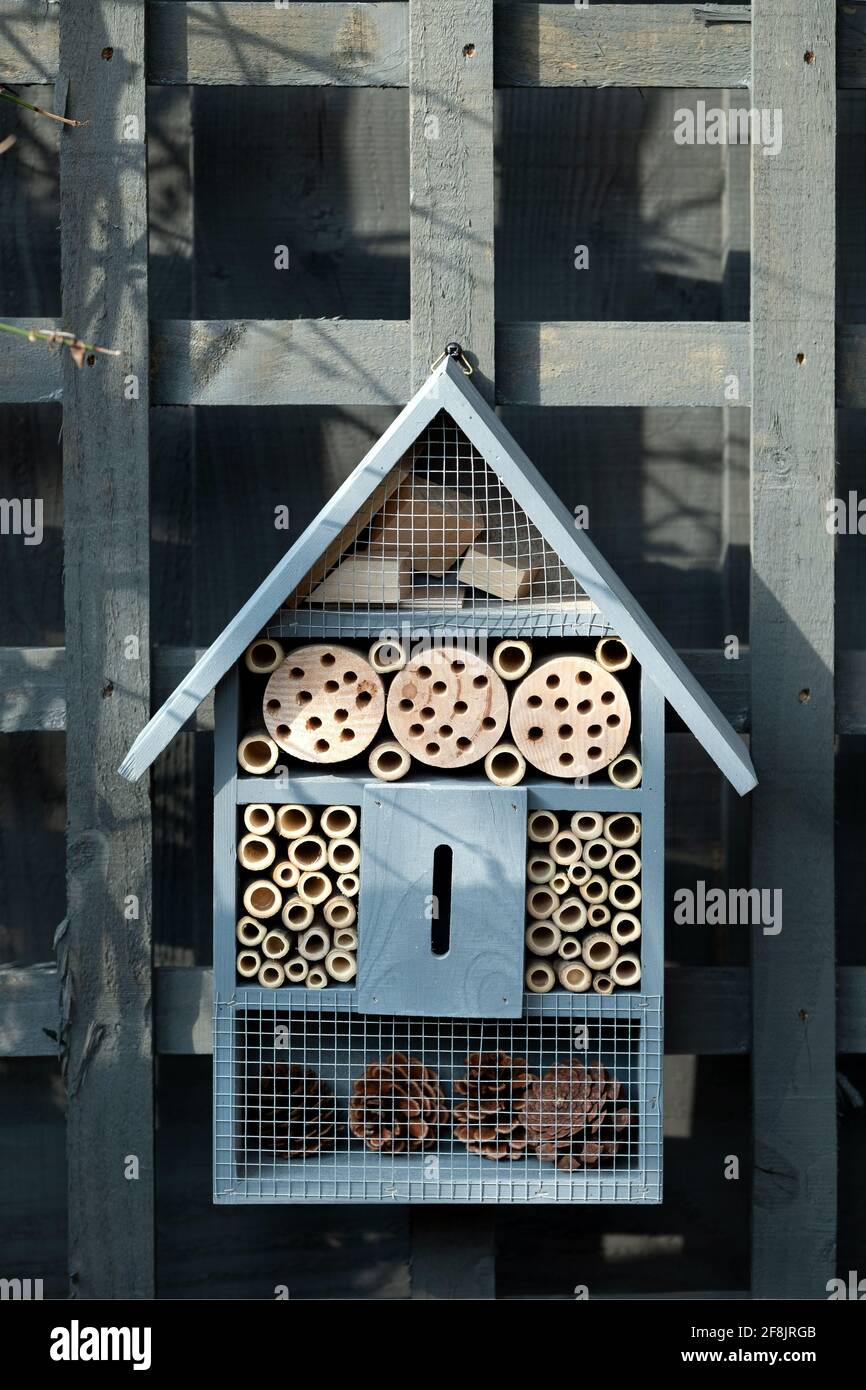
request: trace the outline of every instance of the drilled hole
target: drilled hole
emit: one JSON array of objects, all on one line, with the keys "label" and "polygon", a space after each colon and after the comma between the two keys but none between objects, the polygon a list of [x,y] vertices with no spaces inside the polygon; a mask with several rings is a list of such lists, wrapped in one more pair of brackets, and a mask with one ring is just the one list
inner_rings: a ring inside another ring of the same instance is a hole
[{"label": "drilled hole", "polygon": [[425,746],[425,751],[428,756],[436,756],[440,751],[440,745],[432,741]]},{"label": "drilled hole", "polygon": [[432,707],[426,706],[420,710],[420,718],[424,720],[428,720],[434,717],[435,712]]},{"label": "drilled hole", "polygon": [[281,707],[280,701],[276,699],[267,700],[266,708],[268,713],[274,714],[279,712]]},{"label": "drilled hole", "polygon": [[593,724],[587,728],[587,736],[591,738],[597,738],[601,736],[603,731],[601,725]]},{"label": "drilled hole", "polygon": [[447,688],[445,682],[440,680],[433,683],[432,691],[437,694],[441,694],[445,692]]},{"label": "drilled hole", "polygon": [[447,724],[440,727],[438,731],[440,737],[445,738],[449,738],[453,733],[453,728]]},{"label": "drilled hole", "polygon": [[453,714],[463,714],[467,712],[467,703],[459,699],[454,705],[453,710]]},{"label": "drilled hole", "polygon": [[559,762],[563,766],[570,766],[574,761],[573,755],[569,753],[560,754]]},{"label": "drilled hole", "polygon": [[488,685],[488,678],[484,675],[478,675],[473,680],[473,688],[482,689]]},{"label": "drilled hole", "polygon": [[399,710],[406,712],[410,711],[413,707],[413,701],[407,698],[403,698],[398,705]]},{"label": "drilled hole", "polygon": [[558,697],[554,702],[554,709],[559,712],[565,711],[568,707],[568,700],[563,697]]},{"label": "drilled hole", "polygon": [[289,725],[282,723],[277,726],[276,731],[277,736],[283,738],[289,737],[291,731]]},{"label": "drilled hole", "polygon": [[422,665],[417,668],[417,675],[423,679],[428,679],[432,673],[430,667],[426,665]]},{"label": "drilled hole", "polygon": [[[606,717],[606,725],[610,728],[616,728],[620,725],[621,721],[619,716],[615,714]],[[591,731],[598,726],[592,726],[590,730],[590,736],[595,736]]]},{"label": "drilled hole", "polygon": [[357,673],[351,670],[347,670],[343,675],[343,681],[350,684],[356,682],[358,678]]},{"label": "drilled hole", "polygon": [[539,708],[542,704],[542,698],[537,695],[532,695],[528,697],[527,703],[530,708]]},{"label": "drilled hole", "polygon": [[528,731],[528,739],[533,742],[540,740],[543,736],[543,729],[538,726],[532,726]]},{"label": "drilled hole", "polygon": [[577,711],[580,715],[585,716],[592,712],[593,702],[589,699],[583,699],[577,703]]},{"label": "drilled hole", "polygon": [[554,689],[558,687],[560,683],[560,679],[558,675],[552,674],[546,678],[545,684],[550,689]]},{"label": "drilled hole", "polygon": [[359,708],[363,708],[371,702],[373,697],[371,693],[367,691],[361,691],[356,698],[356,704]]},{"label": "drilled hole", "polygon": [[593,745],[587,751],[588,759],[595,760],[602,756],[602,750],[600,747]]},{"label": "drilled hole", "polygon": [[460,660],[456,660],[451,663],[451,670],[456,674],[462,673],[465,669],[465,663]]},{"label": "drilled hole", "polygon": [[292,679],[302,679],[305,673],[303,668],[302,668],[296,666],[291,669],[290,674]]},{"label": "drilled hole", "polygon": [[414,722],[409,729],[409,734],[414,737],[419,737],[424,734],[424,729],[422,725]]},{"label": "drilled hole", "polygon": [[472,747],[472,739],[461,735],[456,741],[456,747],[460,752],[469,751]]},{"label": "drilled hole", "polygon": [[346,742],[354,740],[355,734],[353,730],[349,728],[342,729],[339,736],[341,741]]},{"label": "drilled hole", "polygon": [[333,653],[327,652],[321,658],[321,664],[327,667],[329,667],[335,664],[336,659]]},{"label": "drilled hole", "polygon": [[313,731],[321,727],[322,721],[320,717],[314,716],[307,720],[306,727],[308,730]]},{"label": "drilled hole", "polygon": [[321,753],[329,751],[329,742],[325,739],[318,739],[315,744],[315,750]]},{"label": "drilled hole", "polygon": [[343,723],[348,717],[348,710],[339,707],[334,713],[333,717],[336,723]]},{"label": "drilled hole", "polygon": [[568,724],[559,725],[558,733],[560,738],[565,739],[572,737],[574,731],[572,726]]},{"label": "drilled hole", "polygon": [[494,729],[496,726],[496,720],[490,716],[485,716],[481,722],[481,728],[488,731]]},{"label": "drilled hole", "polygon": [[299,703],[304,704],[309,703],[313,697],[311,692],[303,690],[298,693],[297,699]]},{"label": "drilled hole", "polygon": [[592,683],[592,676],[590,672],[582,670],[577,675],[577,683],[585,686]]},{"label": "drilled hole", "polygon": [[613,691],[607,690],[600,696],[602,705],[609,705],[614,703],[615,695]]},{"label": "drilled hole", "polygon": [[325,682],[324,687],[325,691],[331,693],[336,692],[339,688],[338,682],[334,680],[329,680]]}]

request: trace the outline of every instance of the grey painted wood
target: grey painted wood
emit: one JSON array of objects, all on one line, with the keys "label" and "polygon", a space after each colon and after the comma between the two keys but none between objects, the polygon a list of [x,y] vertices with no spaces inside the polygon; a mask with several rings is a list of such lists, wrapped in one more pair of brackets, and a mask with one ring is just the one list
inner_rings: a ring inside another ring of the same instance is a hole
[{"label": "grey painted wood", "polygon": [[31,1057],[57,1055],[60,1020],[60,1002],[57,970],[53,962],[22,968],[7,966],[0,967],[0,1057]]},{"label": "grey painted wood", "polygon": [[616,5],[592,4],[582,9],[562,4],[496,5],[496,81],[498,86],[545,86],[711,88],[748,87],[751,64],[748,6],[623,4]]},{"label": "grey painted wood", "polygon": [[[0,332],[0,401],[7,403],[43,403],[60,401],[62,397],[62,359],[60,354],[45,343],[29,342],[18,336]],[[14,327],[28,329],[58,327],[51,318],[22,318],[8,317],[3,320]]]},{"label": "grey painted wood", "polygon": [[640,955],[642,969],[639,992],[644,995],[661,995],[664,987],[665,927],[665,699],[645,669],[641,675],[641,753],[642,767],[641,804],[641,898],[640,911],[642,930]]},{"label": "grey painted wood", "polygon": [[0,648],[0,733],[20,732],[27,730],[63,730],[66,725],[65,649],[49,647],[45,648]]},{"label": "grey painted wood", "polygon": [[148,8],[148,72],[150,82],[186,84],[397,86],[406,85],[408,16],[403,3],[294,3],[279,8],[272,3],[221,3],[216,11],[210,0],[194,0],[190,3],[151,3]]},{"label": "grey painted wood", "polygon": [[160,405],[181,405],[402,404],[408,398],[408,326],[401,321],[325,320],[219,321],[168,321],[153,325],[152,354],[154,364],[153,403]]},{"label": "grey painted wood", "polygon": [[[236,787],[238,805],[245,805],[260,802],[277,805],[291,800],[320,806],[344,802],[360,806],[365,792],[372,793],[383,784],[372,780],[366,768],[340,775],[318,772],[300,773],[287,778],[237,776]],[[643,802],[643,789],[626,790],[607,785],[574,786],[573,782],[552,778],[532,776],[519,785],[527,793],[529,810],[544,808],[568,810],[593,809],[601,811],[640,810]],[[467,781],[460,777],[430,778],[425,769],[416,765],[400,782],[400,786],[433,795],[439,790],[458,792],[467,787]]]},{"label": "grey painted wood", "polygon": [[739,378],[740,404],[748,404],[750,394],[749,325],[732,323],[606,322],[499,323],[496,334],[498,370],[497,399],[501,404],[560,406],[724,406],[725,378],[733,373]]},{"label": "grey painted wood", "polygon": [[[752,809],[752,872],[754,885],[783,893],[784,925],[779,936],[753,935],[753,1115],[754,1161],[752,1244],[754,1298],[825,1298],[826,1280],[835,1273],[837,1152],[836,1148],[834,912],[834,538],[826,532],[823,502],[834,493],[835,11],[833,0],[761,1],[753,6],[753,105],[784,111],[784,153],[777,159],[752,156],[752,311],[753,333],[752,458],[751,744],[762,780]],[[796,57],[808,50],[816,56],[811,65]]]},{"label": "grey painted wood", "polygon": [[56,6],[47,7],[43,0],[0,0],[0,81],[13,85],[52,82],[56,76],[58,63],[58,16]]},{"label": "grey painted wood", "polygon": [[[527,799],[525,789],[488,787],[444,788],[439,784],[422,789],[399,784],[372,784],[365,789],[361,822],[363,866],[359,912],[363,935],[359,959],[357,1006],[360,1013],[461,1018],[515,1018],[521,1015],[523,988],[525,862]],[[450,943],[447,953],[434,956],[431,945],[432,915],[442,906],[433,900],[433,855],[440,844],[452,848]]]},{"label": "grey painted wood", "polygon": [[229,998],[234,990],[236,953],[235,928],[237,917],[237,871],[236,854],[237,832],[237,747],[239,720],[239,689],[237,668],[233,667],[221,681],[215,694],[213,849],[213,956],[215,989],[221,999]]},{"label": "grey painted wood", "polygon": [[493,152],[493,0],[409,0],[410,36],[410,185],[411,365],[413,390],[420,387],[448,341],[457,340],[465,346],[475,367],[474,380],[479,389],[491,396],[494,371],[493,241],[494,231]]},{"label": "grey painted wood", "polygon": [[[67,738],[67,868],[69,912],[66,952],[70,993],[67,1045],[70,1286],[77,1297],[148,1297],[153,1293],[153,1078],[151,1012],[151,828],[147,785],[125,786],[114,770],[149,705],[147,227],[143,2],[69,0],[60,15],[60,71],[70,76],[68,112],[89,122],[61,143],[63,315],[82,334],[121,346],[123,358],[77,367],[65,356],[63,427]],[[138,400],[124,400],[123,377],[130,372],[138,377]],[[139,1158],[139,1179],[127,1180],[123,1165],[128,1154]],[[122,139],[130,117],[138,122],[137,139]],[[131,896],[137,901],[137,918],[124,917]],[[115,51],[111,62],[100,57],[106,45]]]},{"label": "grey painted wood", "polygon": [[863,409],[866,405],[866,326],[845,324],[837,326],[836,375],[836,401],[838,406],[854,409]]},{"label": "grey painted wood", "polygon": [[442,402],[535,525],[609,621],[632,648],[637,659],[731,783],[742,795],[755,785],[754,769],[744,746],[677,655],[601,555],[584,530],[576,529],[570,513],[451,358],[447,360],[441,373],[440,394]]}]

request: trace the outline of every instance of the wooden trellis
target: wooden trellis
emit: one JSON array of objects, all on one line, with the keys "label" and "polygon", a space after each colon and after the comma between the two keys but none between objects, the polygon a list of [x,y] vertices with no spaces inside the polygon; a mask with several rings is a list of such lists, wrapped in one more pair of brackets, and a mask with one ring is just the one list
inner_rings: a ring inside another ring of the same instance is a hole
[{"label": "wooden trellis", "polygon": [[[835,1052],[866,1051],[866,968],[834,969],[833,742],[836,734],[866,733],[866,677],[855,661],[833,674],[833,548],[824,529],[823,501],[834,493],[834,406],[866,406],[866,329],[834,327],[835,98],[838,86],[866,87],[866,6],[841,6],[833,0],[754,0],[753,5],[499,5],[490,0],[421,0],[386,4],[149,3],[139,0],[67,0],[61,5],[0,3],[0,81],[55,83],[55,108],[91,121],[61,144],[63,326],[123,348],[118,376],[0,343],[0,400],[63,400],[66,648],[0,651],[1,732],[57,727],[57,696],[66,698],[69,916],[58,969],[9,971],[0,977],[0,1054],[49,1056],[61,992],[69,1103],[69,1233],[72,1280],[82,1297],[147,1297],[154,1293],[152,1052],[210,1050],[209,970],[151,970],[149,804],[146,789],[122,782],[115,770],[134,735],[193,659],[186,649],[155,650],[151,683],[148,629],[148,405],[403,404],[449,337],[470,346],[488,397],[507,405],[724,406],[725,379],[733,372],[752,415],[752,548],[751,655],[731,664],[709,651],[682,654],[735,725],[750,732],[759,782],[752,819],[753,882],[784,891],[784,933],[755,940],[750,991],[739,968],[668,971],[668,1051],[753,1054],[753,1296],[820,1297],[835,1270],[836,1206]],[[751,323],[495,323],[494,309],[493,108],[494,86],[750,87],[753,107],[784,110],[784,155],[752,158]],[[146,84],[409,86],[411,319],[407,321],[147,322]],[[137,395],[109,400],[107,382],[136,377]],[[139,1156],[140,1181],[123,1181],[122,1154]],[[125,922],[122,904],[133,894],[139,919]],[[466,1268],[492,1270],[492,1261],[464,1260]],[[480,1222],[465,1240],[484,1242]]]}]

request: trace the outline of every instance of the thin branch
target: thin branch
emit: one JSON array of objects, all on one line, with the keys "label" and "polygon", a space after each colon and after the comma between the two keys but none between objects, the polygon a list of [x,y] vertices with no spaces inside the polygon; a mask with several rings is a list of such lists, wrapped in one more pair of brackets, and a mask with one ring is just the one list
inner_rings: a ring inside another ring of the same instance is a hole
[{"label": "thin branch", "polygon": [[25,328],[0,322],[0,331],[23,337],[30,342],[43,342],[51,346],[67,347],[77,367],[81,367],[89,354],[99,354],[117,357],[121,355],[120,350],[110,349],[85,342],[70,332],[54,329]]},{"label": "thin branch", "polygon": [[88,122],[62,116],[26,101],[15,95],[7,86],[0,84],[0,98],[9,101],[18,106],[57,122],[76,127],[86,126]]}]

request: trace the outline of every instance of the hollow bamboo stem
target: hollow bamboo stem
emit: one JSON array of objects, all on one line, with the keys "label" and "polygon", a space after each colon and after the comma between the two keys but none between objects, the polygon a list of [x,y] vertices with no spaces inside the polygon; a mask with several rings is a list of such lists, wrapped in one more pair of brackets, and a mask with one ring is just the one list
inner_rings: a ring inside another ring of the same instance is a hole
[{"label": "hollow bamboo stem", "polygon": [[485,774],[494,785],[503,786],[513,786],[522,781],[526,771],[526,762],[519,750],[513,745],[501,742],[485,756],[484,763]]},{"label": "hollow bamboo stem", "polygon": [[604,836],[615,849],[628,849],[637,844],[641,836],[641,823],[639,817],[631,813],[618,812],[607,816],[604,820]]},{"label": "hollow bamboo stem", "polygon": [[307,806],[296,804],[288,804],[278,808],[276,815],[276,825],[278,834],[284,838],[294,840],[306,835],[311,831],[314,823],[312,813]]},{"label": "hollow bamboo stem", "polygon": [[261,966],[261,955],[257,950],[244,949],[237,954],[237,972],[243,978],[247,979],[256,977]]},{"label": "hollow bamboo stem", "polygon": [[330,895],[332,887],[330,877],[320,871],[302,873],[297,886],[297,895],[304,901],[315,907],[324,902]]},{"label": "hollow bamboo stem", "polygon": [[552,915],[552,920],[563,932],[572,932],[581,930],[586,924],[587,918],[587,911],[583,902],[575,895],[564,899],[554,911]]},{"label": "hollow bamboo stem", "polygon": [[582,811],[573,813],[571,819],[571,828],[573,832],[579,839],[589,841],[599,838],[603,830],[603,817],[597,813]]},{"label": "hollow bamboo stem", "polygon": [[255,730],[245,735],[240,741],[237,754],[238,762],[243,770],[255,776],[261,776],[271,771],[276,764],[279,752],[276,742],[270,738],[264,730]]},{"label": "hollow bamboo stem", "polygon": [[527,863],[526,877],[531,884],[544,884],[550,882],[554,875],[556,867],[552,859],[543,855],[531,855]]},{"label": "hollow bamboo stem", "polygon": [[620,955],[613,965],[611,975],[615,983],[622,987],[630,987],[636,985],[641,979],[641,965],[637,955],[630,953]]},{"label": "hollow bamboo stem", "polygon": [[285,980],[285,971],[280,961],[268,961],[263,963],[259,971],[258,978],[259,984],[265,988],[274,989],[281,987]]},{"label": "hollow bamboo stem", "polygon": [[331,948],[330,933],[324,928],[320,926],[313,926],[301,935],[298,942],[298,953],[308,961],[315,961],[324,960]]},{"label": "hollow bamboo stem", "polygon": [[244,662],[247,669],[254,675],[270,675],[282,664],[285,658],[284,650],[279,642],[269,638],[259,638],[248,647],[244,654]]},{"label": "hollow bamboo stem", "polygon": [[634,789],[640,784],[642,773],[641,763],[636,754],[628,750],[611,762],[607,769],[610,780],[614,785],[622,789]]},{"label": "hollow bamboo stem", "polygon": [[323,837],[316,835],[308,835],[294,840],[290,843],[288,852],[290,861],[296,865],[302,873],[320,869],[326,866],[328,859],[328,844]]},{"label": "hollow bamboo stem", "polygon": [[550,848],[551,857],[557,864],[567,866],[577,862],[581,859],[583,851],[582,842],[571,830],[559,832],[551,843]]},{"label": "hollow bamboo stem", "polygon": [[600,875],[592,875],[579,889],[580,896],[589,904],[605,902],[609,894],[609,882]]},{"label": "hollow bamboo stem", "polygon": [[337,888],[339,893],[343,896],[352,898],[357,895],[359,891],[360,883],[358,875],[354,873],[341,873],[337,878]]},{"label": "hollow bamboo stem", "polygon": [[618,956],[618,946],[609,934],[602,932],[595,932],[588,935],[582,943],[583,948],[582,953],[584,961],[594,970],[608,970]]},{"label": "hollow bamboo stem", "polygon": [[623,880],[630,880],[636,878],[641,870],[641,861],[639,855],[632,849],[616,851],[611,858],[610,867],[610,872],[613,878]]},{"label": "hollow bamboo stem", "polygon": [[337,873],[353,872],[357,869],[360,862],[360,849],[358,844],[355,840],[348,838],[329,841],[327,848],[327,857],[329,866]]},{"label": "hollow bamboo stem", "polygon": [[272,806],[262,803],[248,805],[244,808],[243,817],[245,829],[251,833],[266,836],[273,830],[275,823],[275,812]]},{"label": "hollow bamboo stem", "polygon": [[411,765],[411,756],[396,740],[386,740],[379,743],[371,750],[368,761],[369,770],[377,779],[387,782],[399,781],[409,772]]},{"label": "hollow bamboo stem", "polygon": [[286,979],[290,984],[300,984],[306,979],[309,967],[308,962],[299,956],[294,956],[284,962],[284,968]]},{"label": "hollow bamboo stem", "polygon": [[556,982],[556,977],[553,966],[547,961],[542,959],[535,959],[529,961],[525,969],[525,981],[527,989],[534,994],[548,993],[554,986]]},{"label": "hollow bamboo stem", "polygon": [[570,960],[577,959],[581,956],[582,948],[581,943],[579,938],[575,936],[564,936],[561,940],[557,953],[560,958]]},{"label": "hollow bamboo stem", "polygon": [[596,646],[595,653],[596,660],[603,669],[611,673],[626,669],[632,662],[632,653],[630,649],[619,637],[608,636],[599,640]]},{"label": "hollow bamboo stem", "polygon": [[347,951],[356,951],[358,944],[358,932],[354,927],[336,928],[333,933],[333,943],[334,947]]},{"label": "hollow bamboo stem", "polygon": [[300,877],[300,869],[289,860],[283,860],[275,864],[272,868],[271,874],[274,881],[280,888],[289,889],[296,887]]},{"label": "hollow bamboo stem", "polygon": [[260,835],[248,833],[243,836],[238,844],[237,857],[242,867],[250,871],[259,872],[268,868],[274,861],[276,853],[276,847],[270,839]]},{"label": "hollow bamboo stem", "polygon": [[266,933],[266,928],[262,922],[252,917],[246,916],[239,919],[236,928],[237,941],[242,945],[251,948],[259,945]]},{"label": "hollow bamboo stem", "polygon": [[540,921],[549,920],[559,906],[560,898],[546,885],[537,885],[528,891],[526,899],[526,906],[529,916]]},{"label": "hollow bamboo stem", "polygon": [[630,944],[641,937],[641,925],[639,919],[633,914],[626,912],[619,912],[613,918],[610,930],[615,941],[621,946]]},{"label": "hollow bamboo stem", "polygon": [[321,965],[314,965],[309,970],[306,979],[306,987],[312,989],[321,989],[327,987],[329,980],[326,970]]},{"label": "hollow bamboo stem", "polygon": [[329,951],[325,959],[325,967],[328,974],[331,978],[340,983],[346,983],[355,977],[357,969],[355,954],[337,948]]},{"label": "hollow bamboo stem", "polygon": [[292,931],[299,931],[304,930],[312,924],[314,917],[314,909],[313,905],[297,896],[293,896],[286,901],[282,911],[282,921],[285,927]]},{"label": "hollow bamboo stem", "polygon": [[544,810],[537,810],[530,813],[528,820],[528,838],[533,842],[545,844],[551,842],[557,834],[559,829],[556,817],[552,812]]},{"label": "hollow bamboo stem", "polygon": [[502,679],[510,681],[521,679],[528,671],[532,662],[532,648],[528,642],[520,639],[507,639],[497,644],[493,652],[492,661],[493,668]]},{"label": "hollow bamboo stem", "polygon": [[381,675],[393,673],[400,671],[406,666],[408,658],[406,650],[403,644],[395,639],[383,638],[373,642],[369,649],[368,660],[375,671]]},{"label": "hollow bamboo stem", "polygon": [[330,927],[352,927],[357,918],[357,911],[355,905],[348,899],[335,894],[326,901],[323,911],[324,918]]},{"label": "hollow bamboo stem", "polygon": [[567,873],[570,883],[579,888],[586,884],[592,875],[590,867],[584,863],[580,862],[569,866]]},{"label": "hollow bamboo stem", "polygon": [[592,983],[592,987],[595,992],[602,995],[610,995],[614,989],[614,983],[610,975],[600,972],[593,977]]},{"label": "hollow bamboo stem", "polygon": [[610,884],[609,900],[618,911],[632,912],[640,904],[642,895],[639,885],[631,880],[616,879]]},{"label": "hollow bamboo stem", "polygon": [[543,957],[555,954],[560,944],[561,938],[561,931],[553,922],[545,921],[538,921],[530,924],[525,930],[525,942],[529,951],[536,957]]},{"label": "hollow bamboo stem", "polygon": [[611,918],[611,912],[606,903],[595,903],[588,908],[587,915],[587,921],[589,925],[595,928],[602,928],[610,922]]},{"label": "hollow bamboo stem", "polygon": [[262,879],[257,879],[250,882],[246,887],[243,894],[243,903],[247,913],[254,917],[267,919],[279,912],[282,905],[282,896],[275,884],[268,880]]},{"label": "hollow bamboo stem", "polygon": [[567,895],[571,886],[570,881],[565,871],[560,870],[559,872],[555,873],[549,881],[550,886],[555,893],[562,897]]},{"label": "hollow bamboo stem", "polygon": [[602,837],[584,843],[583,857],[585,862],[589,863],[595,873],[609,864],[612,856],[612,848],[608,841]]},{"label": "hollow bamboo stem", "polygon": [[571,992],[586,992],[592,982],[592,973],[582,961],[576,960],[564,960],[559,963],[557,974],[559,982],[563,988]]},{"label": "hollow bamboo stem", "polygon": [[329,839],[342,838],[351,835],[355,831],[358,821],[357,811],[353,807],[346,805],[334,805],[324,809],[321,816],[321,829]]},{"label": "hollow bamboo stem", "polygon": [[262,943],[262,952],[268,959],[279,960],[289,955],[292,948],[292,940],[285,930],[273,927],[266,935]]}]

